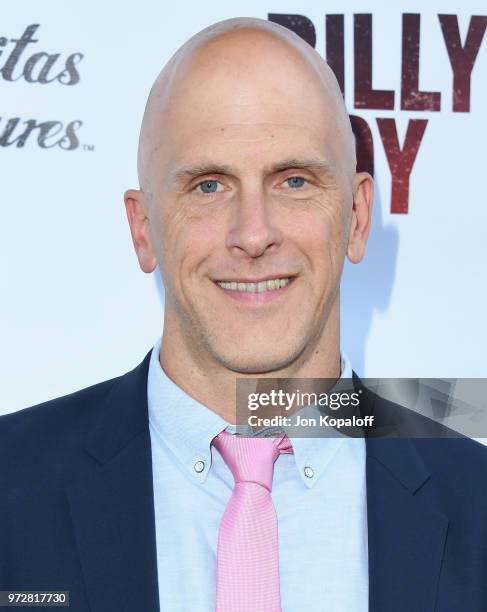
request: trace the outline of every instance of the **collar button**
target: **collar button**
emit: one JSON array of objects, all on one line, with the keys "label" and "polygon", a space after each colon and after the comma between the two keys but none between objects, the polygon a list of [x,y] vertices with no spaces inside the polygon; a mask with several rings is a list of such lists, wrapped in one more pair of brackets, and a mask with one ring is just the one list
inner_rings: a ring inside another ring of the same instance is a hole
[{"label": "collar button", "polygon": [[194,471],[199,474],[199,473],[203,472],[205,468],[205,464],[204,461],[198,460],[194,465]]}]

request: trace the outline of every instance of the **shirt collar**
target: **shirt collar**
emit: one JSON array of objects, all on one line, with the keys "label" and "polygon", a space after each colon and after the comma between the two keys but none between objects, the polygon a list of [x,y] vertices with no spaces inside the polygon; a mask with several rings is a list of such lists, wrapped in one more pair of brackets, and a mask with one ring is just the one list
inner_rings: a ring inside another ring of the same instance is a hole
[{"label": "shirt collar", "polygon": [[[153,348],[149,364],[147,393],[149,421],[155,433],[170,450],[194,481],[203,482],[206,478],[211,465],[211,452],[210,448],[212,439],[229,425],[223,418],[193,398],[177,385],[165,372],[160,365],[159,356],[162,338],[160,338]],[[196,470],[202,468],[200,472]]]},{"label": "shirt collar", "polygon": [[[193,398],[177,385],[165,372],[160,365],[159,356],[162,339],[160,337],[153,348],[149,365],[147,389],[149,422],[154,432],[169,449],[194,481],[205,482],[211,465],[211,443],[214,437],[224,430],[235,433],[236,427]],[[294,437],[292,441],[295,460],[301,477],[307,487],[313,487],[335,454],[344,438],[340,437],[320,437],[310,438]],[[348,358],[342,352],[341,359],[341,379],[352,378],[352,370]]]}]

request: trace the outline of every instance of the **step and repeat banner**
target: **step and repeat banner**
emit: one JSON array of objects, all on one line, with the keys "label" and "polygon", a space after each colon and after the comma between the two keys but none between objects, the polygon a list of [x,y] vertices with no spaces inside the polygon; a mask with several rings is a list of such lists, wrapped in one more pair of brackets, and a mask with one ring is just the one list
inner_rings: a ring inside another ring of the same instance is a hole
[{"label": "step and repeat banner", "polygon": [[138,133],[146,99],[153,80],[176,49],[193,34],[216,21],[239,16],[261,17],[291,28],[327,59],[340,84],[356,135],[359,166],[374,174],[376,189],[372,230],[366,258],[359,266],[346,265],[342,285],[342,346],[359,375],[372,377],[487,377],[487,297],[485,263],[487,204],[486,198],[487,6],[479,1],[397,2],[389,6],[377,0],[238,2],[113,2],[76,4],[49,0],[3,5],[0,27],[0,129],[1,215],[0,268],[1,314],[0,413],[11,412],[120,374],[135,366],[156,341],[162,330],[164,291],[158,274],[144,275],[138,268],[125,216],[123,193],[128,187],[137,187],[136,160]]}]

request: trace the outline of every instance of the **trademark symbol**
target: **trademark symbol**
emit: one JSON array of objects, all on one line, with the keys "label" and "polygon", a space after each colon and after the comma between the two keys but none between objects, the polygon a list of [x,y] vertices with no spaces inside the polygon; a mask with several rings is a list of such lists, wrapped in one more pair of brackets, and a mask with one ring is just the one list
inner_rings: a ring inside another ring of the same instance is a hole
[{"label": "trademark symbol", "polygon": [[95,150],[95,146],[94,145],[84,144],[82,146],[84,151],[94,152],[93,151]]}]

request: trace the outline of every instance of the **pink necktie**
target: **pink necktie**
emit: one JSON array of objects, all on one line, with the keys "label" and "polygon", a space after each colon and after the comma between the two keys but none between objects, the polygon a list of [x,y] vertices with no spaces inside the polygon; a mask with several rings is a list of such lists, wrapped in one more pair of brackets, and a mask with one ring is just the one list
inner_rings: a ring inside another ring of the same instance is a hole
[{"label": "pink necktie", "polygon": [[271,494],[274,463],[281,452],[292,453],[292,444],[285,435],[275,438],[244,437],[223,431],[212,442],[232,472],[235,482],[234,488],[221,520],[218,539],[217,570],[216,612],[281,612],[279,581],[278,532],[276,514]]}]

